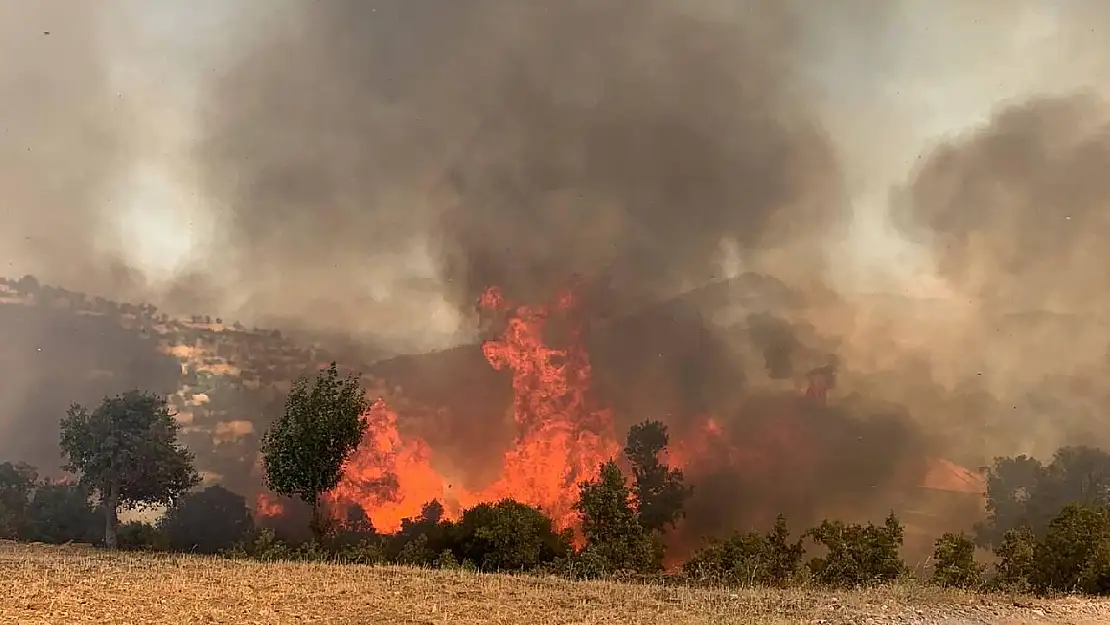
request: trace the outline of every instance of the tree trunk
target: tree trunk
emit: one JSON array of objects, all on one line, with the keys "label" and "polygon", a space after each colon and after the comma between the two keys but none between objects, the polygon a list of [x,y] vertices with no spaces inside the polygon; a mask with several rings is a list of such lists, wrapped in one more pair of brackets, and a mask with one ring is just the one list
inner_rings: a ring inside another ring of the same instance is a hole
[{"label": "tree trunk", "polygon": [[318,495],[312,502],[312,508],[310,526],[314,541],[319,545],[322,544],[329,530],[329,524],[324,515],[324,508],[321,504],[321,499]]},{"label": "tree trunk", "polygon": [[108,488],[102,503],[105,514],[105,548],[114,550],[118,548],[118,520],[119,490],[117,485],[111,484]]}]

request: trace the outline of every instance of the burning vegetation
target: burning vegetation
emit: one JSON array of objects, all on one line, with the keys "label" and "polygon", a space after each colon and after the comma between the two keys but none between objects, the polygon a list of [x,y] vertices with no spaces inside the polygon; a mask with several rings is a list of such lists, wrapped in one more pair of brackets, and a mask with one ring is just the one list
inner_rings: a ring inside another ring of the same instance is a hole
[{"label": "burning vegetation", "polygon": [[[516,304],[494,286],[483,292],[477,304],[487,319],[496,319],[502,328],[478,346],[485,362],[511,390],[504,403],[505,419],[489,413],[471,427],[489,427],[492,441],[500,424],[513,429],[512,441],[499,450],[487,442],[462,451],[434,445],[436,427],[451,427],[445,415],[466,413],[442,406],[430,420],[423,420],[396,406],[412,404],[403,397],[378,397],[364,414],[366,428],[360,443],[343,465],[338,485],[322,498],[332,518],[347,523],[354,508],[380,532],[393,533],[423,515],[432,501],[445,519],[457,520],[465,509],[508,499],[539,508],[553,520],[557,530],[581,531],[577,502],[581,483],[596,478],[604,462],[621,457],[624,433],[631,423],[662,416],[672,435],[660,459],[692,486],[693,497],[670,540],[681,551],[705,534],[717,534],[741,527],[768,527],[781,512],[809,523],[831,512],[863,520],[925,486],[946,490],[943,474],[961,470],[951,462],[929,459],[921,439],[905,413],[876,411],[854,399],[829,398],[837,377],[835,363],[811,369],[798,380],[805,386],[774,391],[750,387],[736,394],[736,399],[686,413],[621,414],[607,400],[619,396],[596,382],[589,344],[599,344],[589,331],[606,331],[600,324],[590,324],[576,283],[542,305]],[[277,499],[263,493],[257,506],[261,516],[273,518],[290,512]],[[485,454],[496,455],[496,472],[482,480],[472,468],[486,463]],[[477,384],[453,400],[461,404],[488,391]],[[628,391],[650,398],[656,390],[642,384]],[[983,488],[972,483],[961,488],[979,497]],[[627,474],[627,459],[619,459]]]}]

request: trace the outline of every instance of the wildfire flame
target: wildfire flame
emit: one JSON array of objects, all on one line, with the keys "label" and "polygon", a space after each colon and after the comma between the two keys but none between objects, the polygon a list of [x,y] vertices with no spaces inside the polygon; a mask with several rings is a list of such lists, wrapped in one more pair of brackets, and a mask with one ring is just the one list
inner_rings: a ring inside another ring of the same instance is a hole
[{"label": "wildfire flame", "polygon": [[[481,314],[504,321],[500,335],[482,344],[482,353],[492,369],[509,372],[513,394],[512,413],[518,432],[513,446],[503,453],[499,478],[473,490],[459,485],[464,481],[436,469],[435,450],[423,439],[398,428],[398,415],[382,397],[373,402],[366,415],[367,427],[363,440],[345,466],[339,485],[324,498],[334,517],[344,520],[351,505],[359,505],[380,532],[396,532],[405,518],[418,517],[427,501],[439,500],[448,519],[457,519],[463,508],[507,498],[538,507],[553,519],[558,529],[577,529],[579,519],[574,509],[580,481],[595,478],[601,463],[620,455],[612,411],[596,404],[591,386],[591,363],[575,313],[577,304],[574,291],[569,289],[544,306],[509,305],[498,288],[488,288],[477,301]],[[744,414],[742,439],[715,415],[704,415],[697,426],[674,433],[664,460],[690,477],[726,471],[738,481],[764,485],[768,476],[775,476],[779,498],[785,501],[808,497],[806,489],[828,455],[806,415],[815,407],[824,408],[828,391],[835,385],[835,369],[827,367],[811,371],[805,392],[740,407]],[[258,515],[273,518],[284,513],[281,501],[264,493],[257,500]],[[773,520],[779,502],[770,500],[761,515]]]},{"label": "wildfire flame", "polygon": [[[577,520],[573,507],[578,495],[577,483],[595,476],[601,464],[619,453],[610,411],[592,404],[590,359],[582,343],[581,330],[571,319],[576,302],[573,292],[567,290],[547,306],[509,306],[498,289],[489,288],[478,301],[483,310],[508,314],[506,326],[500,337],[483,343],[482,352],[493,369],[510,371],[514,397],[512,414],[519,430],[516,444],[504,454],[500,478],[476,492],[452,486],[453,481],[433,468],[433,450],[421,438],[400,435],[395,412],[381,399],[374,402],[368,414],[369,426],[363,441],[347,464],[339,486],[327,497],[334,508],[359,504],[379,530],[389,532],[399,529],[402,518],[418,516],[424,503],[438,498],[449,517],[456,517],[462,508],[508,497],[540,508],[553,518],[558,528],[574,528]],[[555,320],[567,323],[562,347],[550,346],[547,336]]]}]

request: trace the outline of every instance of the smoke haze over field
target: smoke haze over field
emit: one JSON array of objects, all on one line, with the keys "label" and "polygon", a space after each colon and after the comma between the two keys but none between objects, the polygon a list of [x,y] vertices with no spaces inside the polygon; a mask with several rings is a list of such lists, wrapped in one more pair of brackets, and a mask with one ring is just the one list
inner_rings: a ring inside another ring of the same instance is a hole
[{"label": "smoke haze over field", "polygon": [[[649,313],[599,342],[599,375],[610,385],[638,385],[650,374],[659,393],[688,407],[714,403],[739,388],[796,378],[834,351],[843,363],[838,390],[882,402],[915,428],[875,430],[874,448],[951,454],[973,464],[999,453],[1047,453],[1065,441],[1106,441],[1108,334],[1104,322],[1107,253],[1097,244],[1110,234],[1110,148],[1105,4],[1092,1],[985,3],[850,0],[832,5],[798,1],[567,0],[540,4],[488,0],[159,2],[113,0],[83,8],[59,1],[0,0],[0,181],[3,187],[0,234],[10,272],[106,296],[151,300],[171,310],[217,314],[294,329],[342,334],[393,351],[421,351],[474,339],[476,295],[493,283],[517,300],[543,302],[577,273],[591,286],[589,305],[597,317],[628,313],[720,278],[762,273],[792,295],[789,308],[759,301],[742,334],[725,328],[735,298],[655,317]],[[8,403],[0,422],[8,426],[34,411]],[[1041,309],[1060,314],[1008,318],[1007,313]],[[35,340],[57,343],[60,334],[43,328]]]}]

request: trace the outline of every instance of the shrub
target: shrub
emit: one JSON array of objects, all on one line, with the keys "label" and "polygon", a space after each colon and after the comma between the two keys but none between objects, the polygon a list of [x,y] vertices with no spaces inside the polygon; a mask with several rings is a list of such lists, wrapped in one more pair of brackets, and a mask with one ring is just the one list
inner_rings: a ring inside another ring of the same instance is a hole
[{"label": "shrub", "polygon": [[784,586],[796,578],[802,567],[804,548],[801,540],[788,542],[789,532],[785,518],[780,515],[770,533],[763,535],[754,532],[734,534],[726,540],[714,540],[693,555],[683,566],[683,572],[693,579],[729,585],[769,585]]},{"label": "shrub", "polygon": [[904,530],[895,515],[891,513],[880,528],[870,523],[862,525],[825,520],[817,527],[807,531],[805,535],[829,550],[825,557],[812,559],[809,566],[816,582],[825,585],[839,587],[852,587],[878,584],[895,580],[907,573],[907,568],[899,554],[899,549],[903,542]]},{"label": "shrub", "polygon": [[248,536],[253,528],[253,520],[249,509],[243,497],[221,486],[216,485],[186,495],[168,509],[157,526],[163,532],[170,547],[175,550],[212,554],[228,549]]},{"label": "shrub", "polygon": [[585,549],[572,553],[565,558],[558,559],[548,567],[543,567],[539,570],[561,577],[572,580],[584,580],[604,578],[612,573],[610,564],[606,554],[588,545]]},{"label": "shrub", "polygon": [[269,529],[259,529],[247,540],[240,543],[225,553],[232,557],[247,557],[266,562],[288,560],[294,557],[295,551],[285,543],[277,539],[273,531]]},{"label": "shrub", "polygon": [[999,543],[994,549],[996,559],[993,585],[998,589],[1016,592],[1025,592],[1031,589],[1031,584],[1035,569],[1035,559],[1036,539],[1031,529],[1027,527],[1020,527],[1004,532]]},{"label": "shrub", "polygon": [[28,465],[24,464],[14,464],[6,462],[0,464],[0,538],[13,539],[19,538],[24,534],[28,509],[34,488],[38,478],[37,471]]},{"label": "shrub", "polygon": [[394,559],[399,564],[414,566],[422,566],[431,564],[436,556],[435,552],[428,546],[429,540],[427,534],[420,534],[404,543]]},{"label": "shrub", "polygon": [[52,483],[43,480],[36,487],[26,510],[25,525],[21,538],[26,540],[53,543],[77,542],[96,543],[102,535],[103,519],[99,517],[97,511],[90,503],[90,494],[88,489],[78,484],[64,483]]},{"label": "shrub", "polygon": [[582,530],[586,540],[590,570],[599,567],[604,575],[625,571],[648,573],[661,569],[662,557],[661,544],[639,524],[637,514],[631,503],[631,493],[624,476],[615,461],[609,461],[603,465],[597,479],[580,483],[580,496],[576,506],[582,520]]},{"label": "shrub", "polygon": [[389,560],[384,546],[381,540],[376,538],[365,538],[357,542],[351,543],[341,543],[329,550],[337,562],[349,564],[382,564]]},{"label": "shrub", "polygon": [[153,524],[137,521],[130,521],[118,527],[118,545],[120,549],[143,551],[165,550],[169,547],[165,537]]},{"label": "shrub", "polygon": [[944,587],[972,588],[981,586],[983,581],[984,566],[975,560],[975,545],[971,538],[964,534],[946,533],[936,540],[933,557],[934,567],[931,578],[932,583]]},{"label": "shrub", "polygon": [[433,565],[436,558],[446,549],[450,547],[451,523],[443,520],[444,508],[438,501],[433,500],[423,505],[420,517],[402,519],[401,529],[388,540],[390,558],[401,564],[420,566]]},{"label": "shrub", "polygon": [[465,511],[457,524],[452,529],[452,541],[459,556],[477,563],[483,571],[528,571],[567,555],[571,549],[571,533],[556,533],[552,520],[537,508],[508,499],[492,504],[481,504]]},{"label": "shrub", "polygon": [[454,554],[450,549],[445,549],[436,558],[433,562],[433,566],[436,568],[450,570],[455,570],[460,568],[460,564]]},{"label": "shrub", "polygon": [[1091,594],[1102,594],[1110,591],[1110,515],[1105,508],[1070,503],[1049,524],[1045,537],[1037,543],[1034,554],[1035,570],[1033,581],[1035,589],[1042,591],[1081,592]]}]

